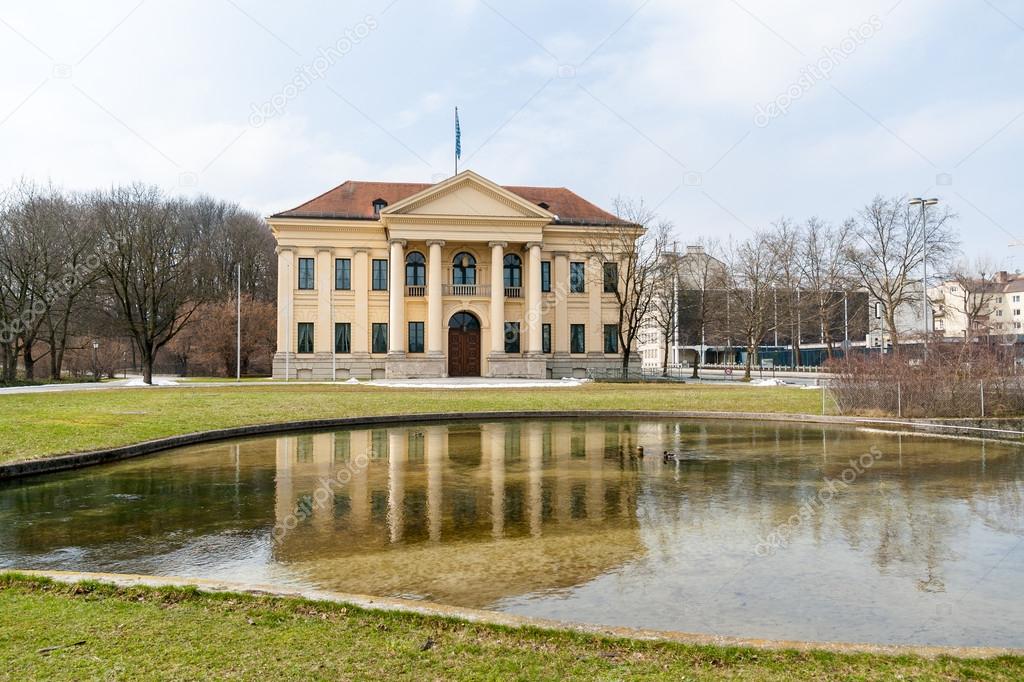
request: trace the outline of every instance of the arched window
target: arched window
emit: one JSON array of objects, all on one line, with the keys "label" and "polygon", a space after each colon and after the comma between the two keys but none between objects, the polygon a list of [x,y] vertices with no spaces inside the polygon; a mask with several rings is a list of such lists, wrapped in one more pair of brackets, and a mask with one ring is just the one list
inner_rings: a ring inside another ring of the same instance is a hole
[{"label": "arched window", "polygon": [[504,257],[504,285],[506,288],[513,287],[522,287],[522,262],[519,256],[513,254],[509,254]]},{"label": "arched window", "polygon": [[423,255],[417,252],[410,252],[406,258],[406,286],[425,286],[426,282],[426,272],[425,259]]},{"label": "arched window", "polygon": [[476,260],[473,255],[466,252],[460,252],[453,258],[452,281],[452,285],[476,285]]},{"label": "arched window", "polygon": [[480,323],[478,318],[470,312],[458,312],[451,317],[449,323],[449,328],[466,331],[480,330]]}]

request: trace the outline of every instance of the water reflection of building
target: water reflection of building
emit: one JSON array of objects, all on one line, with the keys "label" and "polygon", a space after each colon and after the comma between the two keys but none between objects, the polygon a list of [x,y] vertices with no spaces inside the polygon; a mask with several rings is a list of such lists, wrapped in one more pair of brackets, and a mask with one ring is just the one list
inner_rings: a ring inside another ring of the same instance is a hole
[{"label": "water reflection of building", "polygon": [[628,425],[562,421],[437,425],[358,430],[280,438],[277,443],[276,522],[293,527],[275,547],[275,558],[305,572],[323,586],[350,591],[427,594],[433,598],[480,604],[523,591],[573,585],[616,567],[643,551],[636,532],[637,471],[628,453],[635,449],[635,435]]}]

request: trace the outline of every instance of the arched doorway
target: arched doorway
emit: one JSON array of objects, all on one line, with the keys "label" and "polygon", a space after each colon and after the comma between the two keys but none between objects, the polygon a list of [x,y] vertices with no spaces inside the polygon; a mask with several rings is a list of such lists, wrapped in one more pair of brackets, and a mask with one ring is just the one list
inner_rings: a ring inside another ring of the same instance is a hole
[{"label": "arched doorway", "polygon": [[471,313],[463,311],[454,314],[449,320],[448,345],[448,375],[452,377],[469,376],[480,376],[481,332],[481,327],[479,319]]}]

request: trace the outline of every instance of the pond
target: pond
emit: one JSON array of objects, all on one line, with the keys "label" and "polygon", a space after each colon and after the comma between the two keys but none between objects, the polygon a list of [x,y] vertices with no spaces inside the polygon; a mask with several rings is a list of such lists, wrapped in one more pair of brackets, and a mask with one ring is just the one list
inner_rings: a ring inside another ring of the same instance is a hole
[{"label": "pond", "polygon": [[266,437],[180,449],[121,463],[16,481],[0,486],[0,568],[79,570],[201,577],[399,597],[588,623],[777,639],[978,646],[1024,646],[1024,449],[1015,444],[908,436],[849,427],[715,420],[558,420],[419,424]]}]

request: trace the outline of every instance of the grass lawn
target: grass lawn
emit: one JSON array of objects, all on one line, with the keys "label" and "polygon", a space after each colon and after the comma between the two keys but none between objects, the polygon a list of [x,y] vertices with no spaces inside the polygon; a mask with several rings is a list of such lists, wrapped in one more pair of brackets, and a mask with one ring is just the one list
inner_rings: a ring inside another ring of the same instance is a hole
[{"label": "grass lawn", "polygon": [[455,389],[451,390],[393,389],[352,385],[262,385],[251,383],[238,386],[135,389],[0,395],[0,463],[129,444],[172,435],[235,426],[323,418],[406,413],[524,410],[622,409],[639,410],[696,410],[795,413],[821,413],[820,392],[786,387],[773,387],[634,384],[587,384],[583,386],[534,389]]},{"label": "grass lawn", "polygon": [[331,603],[231,594],[206,594],[190,588],[119,588],[95,583],[63,584],[37,578],[0,574],[0,679],[176,679],[219,678],[262,679],[566,679],[893,680],[1011,680],[1024,678],[1024,658],[1008,657],[984,660],[775,651],[634,641],[571,633],[481,625],[447,618],[367,610]]}]

